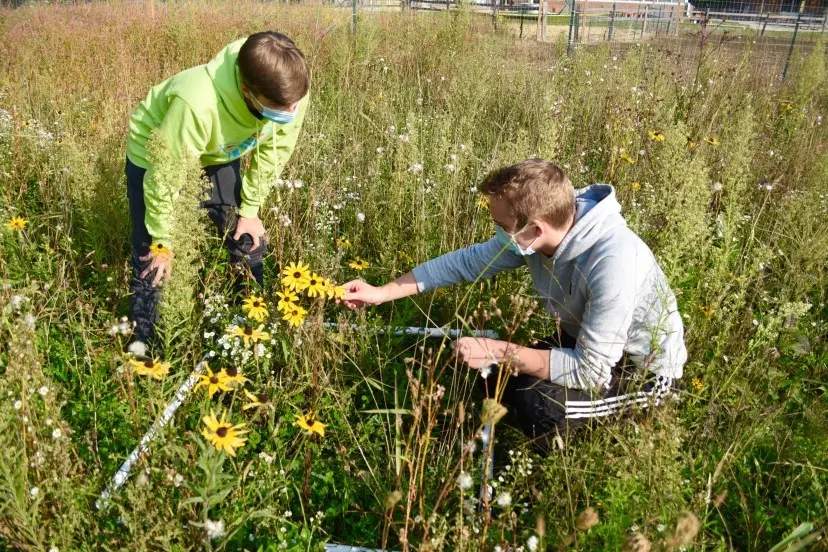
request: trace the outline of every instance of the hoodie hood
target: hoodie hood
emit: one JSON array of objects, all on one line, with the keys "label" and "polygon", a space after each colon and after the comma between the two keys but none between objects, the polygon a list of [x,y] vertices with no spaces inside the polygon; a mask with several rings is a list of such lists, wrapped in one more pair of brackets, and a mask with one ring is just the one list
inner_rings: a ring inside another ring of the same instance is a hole
[{"label": "hoodie hood", "polygon": [[607,184],[594,184],[575,191],[576,214],[575,223],[557,249],[552,259],[558,262],[565,262],[575,258],[595,244],[600,238],[618,226],[625,227],[626,223],[620,213],[621,207],[616,198],[614,187]]},{"label": "hoodie hood", "polygon": [[267,121],[261,121],[250,111],[241,91],[241,77],[237,61],[240,49],[247,39],[245,38],[232,43],[222,50],[205,66],[205,70],[213,81],[218,99],[224,106],[227,112],[239,125],[252,128],[263,125]]}]

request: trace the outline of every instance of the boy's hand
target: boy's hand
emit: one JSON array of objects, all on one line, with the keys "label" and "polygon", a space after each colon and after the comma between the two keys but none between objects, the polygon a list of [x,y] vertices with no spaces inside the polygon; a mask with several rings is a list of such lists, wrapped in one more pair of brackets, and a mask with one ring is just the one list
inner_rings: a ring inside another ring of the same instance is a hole
[{"label": "boy's hand", "polygon": [[234,240],[238,240],[244,234],[249,234],[253,240],[253,249],[259,249],[261,237],[265,235],[265,229],[261,221],[258,216],[250,218],[239,217],[235,233],[233,237]]},{"label": "boy's hand", "polygon": [[462,362],[466,364],[473,369],[480,369],[491,364],[499,362],[500,356],[502,355],[504,342],[486,338],[464,337],[453,342],[451,346],[456,357]]},{"label": "boy's hand", "polygon": [[173,256],[172,251],[162,254],[155,254],[151,251],[146,255],[139,257],[139,260],[143,262],[152,260],[151,264],[140,273],[140,278],[144,279],[155,270],[155,274],[151,283],[154,288],[160,283],[170,280],[172,268],[172,260]]},{"label": "boy's hand", "polygon": [[342,300],[346,307],[350,309],[360,308],[369,305],[374,306],[379,305],[387,301],[387,292],[382,288],[378,288],[370,285],[360,280],[353,280],[343,285],[347,293]]}]

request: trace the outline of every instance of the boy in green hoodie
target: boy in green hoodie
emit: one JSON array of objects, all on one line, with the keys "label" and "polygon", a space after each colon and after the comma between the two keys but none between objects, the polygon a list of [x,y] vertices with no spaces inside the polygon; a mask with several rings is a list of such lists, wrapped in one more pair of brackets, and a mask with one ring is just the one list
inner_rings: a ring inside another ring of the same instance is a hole
[{"label": "boy in green hoodie", "polygon": [[[174,156],[197,155],[212,184],[211,198],[201,203],[223,238],[233,263],[262,285],[262,257],[265,252],[265,230],[257,214],[271,186],[278,177],[293,151],[308,106],[310,75],[304,55],[288,36],[268,30],[231,43],[210,62],[184,71],[152,88],[133,113],[129,125],[126,168],[128,195],[132,225],[132,267],[130,315],[135,324],[131,351],[144,355],[144,345],[151,337],[158,318],[159,284],[171,276],[173,253],[168,246],[171,203],[157,188],[152,177],[154,168],[147,158],[147,142],[155,129],[163,133]],[[241,176],[239,159],[250,151],[250,167]]]}]

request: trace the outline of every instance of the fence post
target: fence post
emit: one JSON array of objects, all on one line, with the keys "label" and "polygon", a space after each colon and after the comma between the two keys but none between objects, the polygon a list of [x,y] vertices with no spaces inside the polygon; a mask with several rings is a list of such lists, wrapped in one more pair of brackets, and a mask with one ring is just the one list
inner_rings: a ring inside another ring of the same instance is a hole
[{"label": "fence post", "polygon": [[617,3],[613,2],[609,25],[608,27],[607,40],[608,42],[611,41],[613,30],[616,12],[616,4]]},{"label": "fence post", "polygon": [[547,0],[540,0],[538,7],[537,21],[536,36],[536,40],[539,41],[541,40],[541,18],[542,12],[540,2],[544,2]]},{"label": "fence post", "polygon": [[548,10],[548,5],[546,0],[542,0],[542,10],[541,33],[542,42],[546,42],[547,40]]},{"label": "fence post", "polygon": [[524,20],[525,10],[524,10],[522,5],[521,4],[519,12],[520,16],[520,31],[519,38],[522,39],[523,35]]},{"label": "fence post", "polygon": [[571,56],[572,54],[573,31],[573,27],[575,19],[575,0],[569,0],[570,4],[570,17],[568,38],[567,51],[567,56]]},{"label": "fence post", "polygon": [[649,5],[645,5],[644,13],[644,17],[642,31],[641,38],[643,39],[647,29],[648,15],[649,9]]},{"label": "fence post", "polygon": [[768,23],[770,16],[770,12],[768,12],[763,23],[762,28],[760,35],[762,37],[765,33],[766,27]]},{"label": "fence post", "polygon": [[782,78],[782,80],[785,80],[787,73],[791,56],[793,52],[796,39],[801,19],[805,4],[805,0],[802,0],[800,4],[799,10],[788,54],[784,68]]},{"label": "fence post", "polygon": [[582,9],[581,8],[582,16],[581,24],[582,26],[581,38],[585,44],[588,42],[587,17],[587,12],[588,8],[587,3],[588,0],[583,0]]},{"label": "fence post", "polygon": [[682,7],[681,2],[678,2],[676,8],[676,19],[674,32],[675,36],[679,36],[679,28],[683,18],[683,11]]},{"label": "fence post", "polygon": [[352,3],[352,33],[355,35],[357,31],[357,1],[359,0],[353,0]]}]

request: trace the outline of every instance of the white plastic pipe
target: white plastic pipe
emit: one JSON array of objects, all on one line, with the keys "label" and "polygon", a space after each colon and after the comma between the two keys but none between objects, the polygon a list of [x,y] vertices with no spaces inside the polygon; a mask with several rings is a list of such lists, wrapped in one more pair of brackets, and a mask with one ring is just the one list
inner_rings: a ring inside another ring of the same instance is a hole
[{"label": "white plastic pipe", "polygon": [[[381,334],[406,335],[421,335],[427,337],[449,337],[456,338],[468,334],[478,337],[497,339],[499,335],[495,330],[475,330],[468,332],[458,329],[435,328],[421,327],[395,327],[391,326],[377,327],[373,327],[351,323],[346,326],[356,330],[381,333]],[[324,322],[323,326],[327,328],[338,328],[340,324],[332,322]]]}]

